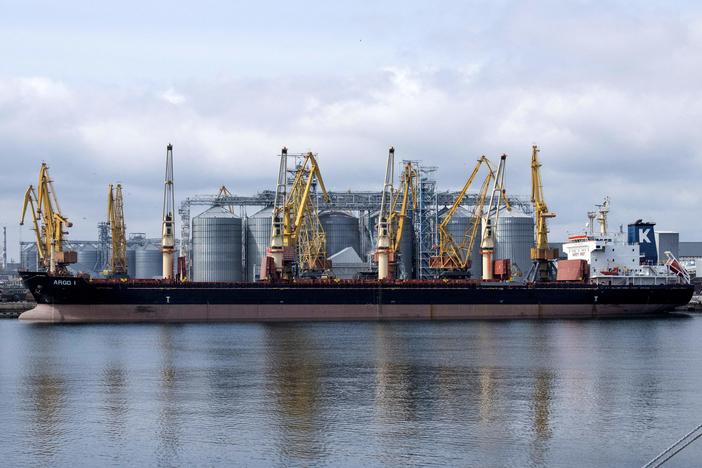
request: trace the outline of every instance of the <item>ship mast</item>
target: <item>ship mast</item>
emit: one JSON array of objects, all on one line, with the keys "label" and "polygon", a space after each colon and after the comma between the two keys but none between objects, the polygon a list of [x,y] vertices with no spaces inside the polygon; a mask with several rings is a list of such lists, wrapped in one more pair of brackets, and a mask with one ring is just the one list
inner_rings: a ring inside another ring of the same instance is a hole
[{"label": "ship mast", "polygon": [[162,221],[162,240],[161,242],[163,258],[163,270],[162,274],[164,279],[170,280],[173,279],[175,239],[174,200],[173,167],[172,146],[169,142],[167,146],[163,204]]},{"label": "ship mast", "polygon": [[606,196],[602,204],[596,205],[598,209],[597,214],[597,219],[600,225],[600,234],[604,236],[608,231],[607,221],[608,211],[609,213],[610,197]]}]

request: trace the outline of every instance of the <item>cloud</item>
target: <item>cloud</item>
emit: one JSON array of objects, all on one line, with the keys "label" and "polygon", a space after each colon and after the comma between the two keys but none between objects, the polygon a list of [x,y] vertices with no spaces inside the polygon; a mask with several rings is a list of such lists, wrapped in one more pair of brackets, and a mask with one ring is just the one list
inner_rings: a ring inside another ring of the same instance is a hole
[{"label": "cloud", "polygon": [[[222,183],[238,194],[273,188],[277,167],[276,155],[284,144],[294,152],[316,151],[329,189],[379,189],[388,146],[395,145],[399,159],[417,159],[439,167],[438,178],[441,189],[460,188],[475,160],[483,153],[493,158],[508,153],[508,191],[528,194],[530,145],[540,144],[546,199],[558,216],[551,224],[555,239],[585,224],[587,211],[606,195],[612,196],[612,226],[639,218],[654,219],[661,228],[680,230],[682,239],[702,239],[702,223],[693,216],[699,194],[697,175],[702,165],[702,91],[698,90],[702,72],[702,18],[692,6],[678,12],[659,6],[633,9],[616,1],[601,9],[585,2],[543,2],[528,6],[497,1],[484,12],[486,20],[465,26],[468,13],[454,5],[436,23],[405,38],[404,28],[394,36],[378,26],[384,21],[369,20],[364,41],[382,37],[382,56],[373,55],[363,64],[346,67],[343,47],[335,57],[321,56],[312,73],[303,66],[277,73],[218,73],[180,79],[77,82],[52,76],[0,76],[0,155],[5,170],[0,174],[0,222],[14,225],[24,187],[34,181],[41,160],[49,161],[65,213],[76,221],[72,237],[95,237],[95,224],[104,217],[104,193],[108,183],[118,181],[125,185],[128,229],[158,234],[165,144],[174,143],[177,197],[214,192]],[[413,19],[402,14],[398,23],[409,27]],[[324,49],[333,49],[335,38]]]},{"label": "cloud", "polygon": [[186,100],[184,95],[177,93],[175,89],[171,87],[165,91],[161,94],[161,98],[165,101],[171,104],[175,105],[179,105],[183,104]]}]

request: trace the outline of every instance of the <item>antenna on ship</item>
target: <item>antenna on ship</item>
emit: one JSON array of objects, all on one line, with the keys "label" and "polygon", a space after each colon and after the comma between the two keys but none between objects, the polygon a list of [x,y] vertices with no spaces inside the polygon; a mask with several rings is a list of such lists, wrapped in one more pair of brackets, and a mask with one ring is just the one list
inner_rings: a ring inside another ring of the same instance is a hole
[{"label": "antenna on ship", "polygon": [[162,262],[163,270],[162,274],[164,279],[170,280],[173,279],[174,262],[173,260],[175,245],[174,197],[172,144],[167,144],[165,180],[164,185],[163,212],[162,215],[162,244],[163,264]]}]

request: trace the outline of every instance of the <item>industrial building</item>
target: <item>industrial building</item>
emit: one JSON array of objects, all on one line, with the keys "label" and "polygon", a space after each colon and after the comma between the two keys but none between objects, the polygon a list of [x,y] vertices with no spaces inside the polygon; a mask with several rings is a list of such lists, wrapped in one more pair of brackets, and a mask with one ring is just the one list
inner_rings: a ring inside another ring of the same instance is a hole
[{"label": "industrial building", "polygon": [[[259,279],[261,261],[270,243],[273,194],[268,190],[252,196],[235,196],[207,195],[188,197],[180,204],[181,236],[191,240],[176,249],[188,256],[189,276],[193,281],[254,281]],[[330,203],[319,200],[320,213],[319,217],[327,237],[327,258],[332,261],[332,273],[341,278],[350,278],[372,267],[372,256],[375,245],[377,215],[380,205],[380,192],[330,192]],[[405,228],[399,259],[402,278],[423,278],[433,275],[427,261],[437,242],[436,227],[438,221],[455,199],[456,192],[436,192],[434,181],[424,180],[420,187],[422,204],[414,210]],[[498,221],[496,255],[511,259],[517,272],[515,279],[529,268],[534,226],[530,202],[526,197],[511,196],[512,211],[503,213]],[[133,278],[160,278],[162,271],[161,238],[148,238],[143,233],[132,233],[127,240],[128,275]],[[77,252],[78,262],[69,266],[72,272],[100,276],[106,268],[110,254],[110,238],[103,222],[99,224],[97,241],[66,240],[68,248]],[[451,221],[450,225],[456,236],[463,235],[476,198],[469,194],[461,211]],[[23,242],[21,246],[21,268],[36,269],[39,262],[35,242]],[[478,278],[482,272],[479,248],[477,243],[474,247],[472,274]],[[195,216],[190,215],[195,208],[200,208]]]}]

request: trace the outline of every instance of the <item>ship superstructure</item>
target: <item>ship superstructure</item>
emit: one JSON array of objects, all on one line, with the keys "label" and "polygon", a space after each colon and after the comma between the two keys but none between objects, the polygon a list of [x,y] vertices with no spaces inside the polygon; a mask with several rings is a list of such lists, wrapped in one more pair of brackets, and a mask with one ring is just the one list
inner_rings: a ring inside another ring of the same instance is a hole
[{"label": "ship superstructure", "polygon": [[[563,250],[570,262],[586,262],[586,277],[592,284],[621,285],[648,285],[690,283],[690,277],[685,269],[670,252],[666,252],[667,260],[662,263],[657,262],[658,259],[642,252],[642,248],[649,250],[647,245],[653,237],[653,223],[642,224],[640,220],[629,225],[629,233],[619,232],[612,233],[607,231],[607,218],[610,202],[608,197],[600,206],[597,215],[600,226],[599,232],[595,233],[591,225],[590,232],[568,236],[569,242],[563,244]],[[638,228],[643,224],[647,228]],[[564,265],[561,260],[559,267]]]}]

